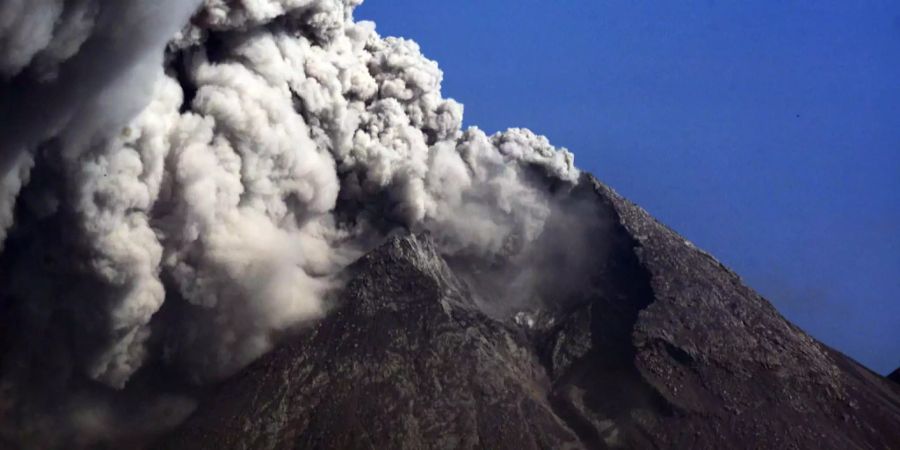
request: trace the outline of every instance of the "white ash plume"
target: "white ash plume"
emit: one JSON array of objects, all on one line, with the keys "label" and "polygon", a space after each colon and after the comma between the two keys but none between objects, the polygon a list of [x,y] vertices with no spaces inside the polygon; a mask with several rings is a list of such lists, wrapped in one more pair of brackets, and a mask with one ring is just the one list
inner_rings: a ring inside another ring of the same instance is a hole
[{"label": "white ash plume", "polygon": [[25,152],[17,152],[18,155],[9,170],[5,174],[0,171],[0,251],[2,251],[6,236],[7,231],[14,221],[14,208],[17,196],[23,185],[27,183],[30,172],[34,161],[31,155]]},{"label": "white ash plume", "polygon": [[10,0],[0,4],[0,178],[4,179],[1,211],[12,209],[12,202],[5,199],[15,197],[27,174],[22,168],[23,153],[32,153],[44,142],[55,138],[61,142],[67,154],[75,155],[113,135],[148,104],[155,79],[162,69],[162,49],[197,7],[200,0],[165,0],[154,2],[130,0]]},{"label": "white ash plume", "polygon": [[[0,48],[14,48],[0,64],[4,92],[28,87],[0,106],[4,118],[25,102],[49,100],[46,113],[27,109],[2,131],[18,125],[23,133],[0,141],[4,163],[0,177],[0,230],[13,229],[2,257],[0,298],[29,325],[19,333],[9,332],[8,347],[22,347],[5,355],[7,380],[28,379],[37,369],[19,361],[37,344],[62,349],[46,357],[67,368],[62,390],[69,393],[80,383],[99,383],[127,394],[144,367],[183,374],[185,385],[227,377],[272,348],[276,336],[328,314],[330,292],[339,287],[334,275],[395,227],[429,232],[447,257],[485,261],[516,261],[532,257],[555,209],[548,185],[571,189],[580,178],[571,154],[527,130],[513,129],[490,137],[477,128],[461,129],[463,105],[441,96],[442,71],[410,40],[379,37],[372,22],[354,22],[352,12],[361,0],[206,0],[187,22],[196,4],[175,0],[159,2],[47,1],[15,2],[0,7]],[[95,421],[112,414],[91,415],[91,429],[109,429]],[[22,409],[40,411],[39,403],[24,399]],[[98,62],[98,53],[110,52],[111,61]],[[55,323],[65,323],[65,333],[54,329]],[[12,206],[25,185],[19,206]]]}]

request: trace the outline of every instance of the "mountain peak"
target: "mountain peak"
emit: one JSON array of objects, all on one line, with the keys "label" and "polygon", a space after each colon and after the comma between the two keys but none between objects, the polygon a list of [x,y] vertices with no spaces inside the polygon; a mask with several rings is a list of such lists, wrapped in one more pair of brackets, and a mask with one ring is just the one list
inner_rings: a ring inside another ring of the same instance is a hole
[{"label": "mountain peak", "polygon": [[348,281],[335,311],[219,388],[187,423],[160,444],[160,448],[275,448],[286,446],[345,448],[497,447],[517,443],[524,448],[541,448],[577,445],[578,439],[553,412],[546,395],[549,383],[523,334],[478,312],[464,287],[424,235],[406,234],[393,236],[347,269]]},{"label": "mountain peak", "polygon": [[741,283],[735,274],[590,176],[568,195],[591,199],[607,228],[594,239],[604,241],[582,298],[565,309],[530,309],[500,317],[486,312],[475,297],[479,288],[442,257],[427,235],[396,234],[346,269],[348,281],[335,312],[222,385],[177,432],[162,441],[160,448],[317,447],[338,448],[430,447],[491,448],[721,447],[744,441],[760,447],[881,448],[899,440],[900,389],[811,338],[781,317],[767,301]]}]

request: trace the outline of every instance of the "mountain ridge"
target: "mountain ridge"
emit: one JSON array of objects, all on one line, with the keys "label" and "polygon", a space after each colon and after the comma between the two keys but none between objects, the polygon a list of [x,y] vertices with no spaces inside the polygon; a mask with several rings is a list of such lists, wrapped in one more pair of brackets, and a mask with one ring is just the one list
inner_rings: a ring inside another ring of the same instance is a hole
[{"label": "mountain ridge", "polygon": [[158,444],[160,448],[284,448],[288,447],[513,448],[719,447],[743,441],[757,447],[814,448],[887,448],[900,441],[900,388],[810,337],[779,315],[769,302],[742,284],[735,273],[591,176],[584,176],[573,195],[594,195],[600,211],[614,222],[613,232],[600,235],[609,250],[605,261],[597,261],[594,297],[567,310],[546,312],[546,318],[525,310],[501,319],[482,313],[470,282],[460,278],[423,235],[396,235],[349,267],[349,282],[335,311],[293,340],[222,384],[185,424]]}]

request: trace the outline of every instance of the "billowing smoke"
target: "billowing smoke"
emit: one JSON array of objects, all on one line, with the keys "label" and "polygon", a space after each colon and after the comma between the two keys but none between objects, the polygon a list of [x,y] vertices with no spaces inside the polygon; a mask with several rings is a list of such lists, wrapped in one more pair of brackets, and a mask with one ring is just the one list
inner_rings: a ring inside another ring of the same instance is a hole
[{"label": "billowing smoke", "polygon": [[[534,256],[550,222],[560,233],[580,227],[555,203],[554,192],[571,190],[580,178],[571,154],[527,130],[513,129],[490,137],[477,128],[461,129],[463,106],[440,95],[442,72],[409,40],[380,37],[371,22],[354,22],[351,12],[362,0],[164,0],[8,0],[0,5],[0,240],[5,245],[0,263],[0,321],[17,325],[3,330],[0,393],[0,437],[16,442],[47,438],[46,429],[83,440],[119,438],[133,423],[143,423],[134,433],[152,432],[145,423],[156,417],[180,417],[190,411],[190,387],[229,376],[272,348],[275,338],[327,314],[340,270],[396,228],[429,233],[447,257],[497,274],[515,267],[521,283],[526,260],[547,262]],[[115,412],[128,404],[129,416]]]}]

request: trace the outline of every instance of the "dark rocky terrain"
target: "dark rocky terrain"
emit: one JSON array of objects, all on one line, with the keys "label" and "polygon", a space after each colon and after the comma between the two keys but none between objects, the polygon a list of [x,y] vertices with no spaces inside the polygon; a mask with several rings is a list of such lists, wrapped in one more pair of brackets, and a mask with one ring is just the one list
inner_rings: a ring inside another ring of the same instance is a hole
[{"label": "dark rocky terrain", "polygon": [[185,424],[156,444],[159,449],[392,448],[753,448],[879,449],[900,448],[900,387],[814,339],[780,316],[768,301],[743,284],[736,274],[594,179],[584,177],[579,194],[593,197],[599,214],[614,225],[593,237],[607,249],[597,261],[584,299],[562,308],[532,311],[497,318],[483,314],[476,291],[433,248],[427,235],[397,235],[347,269],[348,282],[336,311],[234,377],[217,386]]},{"label": "dark rocky terrain", "polygon": [[888,375],[887,378],[895,382],[900,383],[900,368],[898,368]]}]

